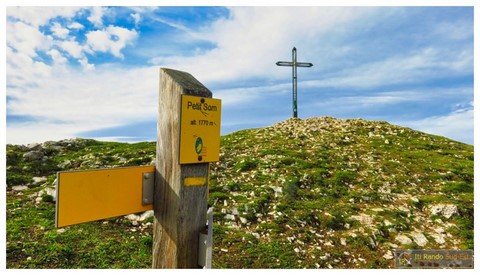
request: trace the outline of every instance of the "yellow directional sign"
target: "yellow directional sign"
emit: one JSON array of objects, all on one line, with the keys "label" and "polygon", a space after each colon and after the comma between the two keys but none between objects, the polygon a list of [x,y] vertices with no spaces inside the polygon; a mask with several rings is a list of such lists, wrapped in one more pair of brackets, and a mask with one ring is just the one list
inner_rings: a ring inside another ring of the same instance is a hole
[{"label": "yellow directional sign", "polygon": [[60,227],[134,213],[141,212],[153,209],[153,204],[144,204],[142,189],[144,179],[149,178],[153,179],[155,170],[155,166],[143,166],[141,167],[136,167],[105,169],[77,171],[59,172],[57,176],[56,226]]},{"label": "yellow directional sign", "polygon": [[214,162],[219,160],[220,144],[221,101],[222,100],[216,99],[193,96],[182,95],[181,106],[180,143],[180,164]]}]

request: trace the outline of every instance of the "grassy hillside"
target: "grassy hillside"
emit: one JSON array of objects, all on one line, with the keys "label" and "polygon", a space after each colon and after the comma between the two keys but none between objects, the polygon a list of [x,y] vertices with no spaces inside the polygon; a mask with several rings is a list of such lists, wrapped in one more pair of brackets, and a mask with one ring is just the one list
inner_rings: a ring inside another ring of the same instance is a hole
[{"label": "grassy hillside", "polygon": [[[209,203],[214,206],[214,244],[213,267],[220,268],[393,268],[393,250],[408,248],[431,249],[473,249],[473,146],[377,121],[345,120],[324,117],[301,120],[292,119],[261,129],[244,130],[222,137],[220,162],[211,165]],[[48,191],[58,170],[80,169],[151,164],[155,155],[155,143],[122,144],[79,139],[26,146],[7,146],[7,268],[150,268],[152,218],[141,219],[137,216],[123,217],[68,227],[61,231],[54,228],[54,204]]]}]

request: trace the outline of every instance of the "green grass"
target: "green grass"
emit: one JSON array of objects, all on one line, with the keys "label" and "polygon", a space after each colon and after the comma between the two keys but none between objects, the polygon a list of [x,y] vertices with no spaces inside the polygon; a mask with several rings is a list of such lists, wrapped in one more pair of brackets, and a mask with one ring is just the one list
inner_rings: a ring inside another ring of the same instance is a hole
[{"label": "green grass", "polygon": [[[54,226],[55,220],[55,205],[51,196],[44,194],[42,202],[35,203],[36,195],[45,185],[41,185],[18,192],[7,190],[6,213],[6,236],[7,268],[147,268],[151,266],[152,241],[151,226],[141,230],[120,218],[109,219],[106,224],[101,221],[66,227],[64,233],[59,233]],[[152,159],[143,155],[155,155],[155,143],[147,143],[129,144],[105,142],[99,142],[91,140],[79,140],[74,146],[61,151],[50,149],[45,150],[50,159],[44,164],[39,161],[28,162],[21,156],[25,153],[18,150],[17,146],[7,146],[7,177],[7,186],[29,184],[33,176],[48,176],[48,182],[52,183],[56,172],[60,170],[57,165],[69,159],[73,163],[81,163],[81,157],[89,154],[96,157],[94,161],[83,161],[87,164],[76,169],[96,168],[103,165],[114,166],[121,165],[125,166],[130,164],[143,165],[149,164]],[[126,159],[125,163],[120,163],[120,156]]]},{"label": "green grass", "polygon": [[[395,237],[398,233],[407,234],[416,229],[422,229],[429,241],[424,248],[413,244],[397,248],[444,249],[448,248],[473,249],[473,146],[391,125],[387,123],[358,120],[338,120],[324,117],[322,126],[308,124],[305,130],[299,130],[306,121],[290,120],[274,127],[239,131],[221,138],[221,160],[210,165],[209,202],[214,208],[214,228],[213,268],[392,268],[394,263],[381,257],[391,248],[388,243],[396,244]],[[37,192],[54,181],[56,171],[64,170],[122,166],[149,165],[155,157],[155,142],[146,142],[133,144],[80,140],[61,150],[53,147],[44,149],[47,161],[26,161],[19,146],[7,145],[7,194],[6,198],[7,268],[151,268],[152,226],[134,226],[123,217],[67,227],[63,233],[54,228],[54,204],[46,194],[42,202],[36,203]],[[437,204],[455,204],[459,213],[449,218],[430,214],[430,207]],[[443,246],[436,243],[427,233],[446,223],[454,225],[444,230],[451,235]],[[20,192],[10,190],[12,186],[30,184],[34,176],[47,176],[47,182]],[[372,216],[372,224],[365,225],[351,217],[360,214]],[[225,219],[226,213],[231,214],[234,207],[240,212],[234,221]],[[247,223],[240,222],[240,217],[246,219]]]}]

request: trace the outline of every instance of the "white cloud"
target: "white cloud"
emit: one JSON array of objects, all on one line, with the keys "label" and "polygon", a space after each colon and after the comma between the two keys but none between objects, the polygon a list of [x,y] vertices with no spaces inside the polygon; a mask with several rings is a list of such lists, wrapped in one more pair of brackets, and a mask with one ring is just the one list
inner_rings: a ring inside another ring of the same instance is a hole
[{"label": "white cloud", "polygon": [[52,59],[54,64],[57,65],[63,65],[67,64],[68,60],[57,50],[55,49],[53,49],[49,51],[46,53],[50,55]]},{"label": "white cloud", "polygon": [[310,81],[309,85],[318,87],[355,88],[369,88],[387,85],[398,84],[416,83],[424,81],[426,79],[449,77],[456,75],[469,73],[473,71],[473,52],[467,50],[460,52],[450,52],[433,48],[426,48],[410,54],[408,53],[391,57],[383,60],[368,63],[351,68],[335,73],[328,78],[323,80],[316,80]]},{"label": "white cloud", "polygon": [[129,15],[134,19],[135,25],[136,26],[138,26],[139,22],[140,24],[141,19],[141,15],[138,13],[133,13]]},{"label": "white cloud", "polygon": [[8,93],[12,98],[7,105],[7,111],[11,115],[35,117],[37,121],[20,124],[8,125],[7,143],[20,143],[29,139],[36,142],[76,136],[81,132],[124,125],[150,117],[155,119],[157,114],[159,69],[154,67],[125,70],[108,67],[102,67],[92,71],[85,71],[81,74],[73,70],[57,71],[55,76],[50,78],[46,77],[38,79],[35,86],[25,90],[18,88],[10,88]]},{"label": "white cloud", "polygon": [[62,27],[59,23],[55,22],[55,24],[54,22],[50,28],[54,35],[59,38],[64,39],[66,39],[67,38],[69,34],[69,30],[66,28]]},{"label": "white cloud", "polygon": [[56,43],[60,48],[66,52],[72,57],[78,59],[84,57],[84,55],[85,47],[79,44],[77,41],[73,40],[66,40],[64,41],[60,41]]},{"label": "white cloud", "polygon": [[359,92],[345,96],[340,95],[333,97],[311,100],[308,105],[314,108],[319,108],[328,111],[326,112],[340,111],[344,113],[362,113],[381,108],[405,108],[413,104],[418,105],[432,104],[435,102],[440,102],[444,104],[450,102],[468,99],[472,97],[472,88],[468,87],[457,87],[453,88],[440,88],[416,89],[392,91],[376,92],[369,94]]},{"label": "white cloud", "polygon": [[41,33],[37,28],[22,22],[7,22],[6,35],[7,46],[10,47],[19,53],[24,54],[32,58],[37,56],[37,50],[47,50],[52,44],[52,38]]},{"label": "white cloud", "polygon": [[127,45],[133,43],[137,39],[138,35],[135,30],[129,30],[125,28],[113,26],[110,25],[106,28],[102,30],[91,31],[86,34],[88,46],[94,51],[109,52],[116,57],[123,58],[123,56],[120,51]]},{"label": "white cloud", "polygon": [[87,58],[83,57],[83,58],[78,59],[78,61],[82,66],[85,71],[91,71],[95,69],[95,65],[94,64],[90,64]]},{"label": "white cloud", "polygon": [[70,29],[83,29],[84,27],[83,25],[77,22],[74,22],[70,23],[67,27]]},{"label": "white cloud", "polygon": [[91,14],[89,17],[86,18],[95,26],[99,28],[103,26],[103,22],[102,18],[107,8],[97,6],[90,8]]},{"label": "white cloud", "polygon": [[[61,24],[46,25],[56,16],[73,17],[79,9],[55,9],[50,7],[41,9],[33,8],[7,8],[9,19],[17,16],[19,20],[7,20],[7,95],[13,99],[8,102],[8,114],[39,118],[35,123],[9,125],[8,132],[9,143],[28,138],[35,141],[73,137],[80,132],[123,125],[156,117],[159,66],[171,67],[189,72],[207,86],[213,83],[225,88],[213,92],[214,96],[221,99],[229,109],[242,108],[248,103],[265,100],[265,94],[291,92],[290,70],[275,66],[276,60],[290,60],[292,46],[298,46],[300,61],[314,62],[314,67],[301,73],[313,75],[323,69],[324,74],[308,78],[313,80],[299,82],[302,87],[373,88],[388,84],[414,84],[425,79],[435,79],[455,75],[469,75],[473,70],[473,46],[446,46],[427,43],[417,50],[400,51],[377,58],[371,53],[365,54],[365,60],[344,60],[360,52],[356,43],[349,44],[353,31],[362,31],[363,27],[375,28],[378,13],[395,13],[396,9],[378,10],[374,8],[284,7],[233,7],[229,17],[195,29],[170,21],[164,21],[181,32],[186,42],[204,40],[215,47],[191,52],[186,56],[180,55],[162,56],[150,59],[156,67],[140,68],[129,70],[89,63],[88,56],[96,51],[110,54],[122,59],[125,47],[134,43],[142,33],[112,25],[104,27],[103,19],[107,9],[99,7],[93,8],[88,19],[98,28],[86,33],[86,40],[82,42],[68,35],[91,26],[68,20]],[[344,100],[352,108],[371,108],[377,104],[385,105],[429,100],[428,96],[435,96],[436,90],[425,94],[421,90],[387,92],[360,96],[336,97],[334,101]],[[460,109],[449,114],[403,123],[430,131],[468,133],[470,125],[473,130],[473,111]],[[436,36],[457,41],[468,38],[470,31],[445,36],[446,33],[454,31],[455,27],[447,24],[433,30]],[[85,71],[69,69],[66,58],[73,58],[81,64]],[[42,62],[40,52],[46,53],[54,61],[50,66]],[[139,8],[137,13],[130,14],[137,25],[142,19]],[[336,66],[334,71],[324,64],[338,62],[352,66]],[[39,31],[38,25],[53,31],[50,37]],[[229,81],[245,88],[229,88]],[[284,83],[275,85],[277,79],[285,79]],[[328,101],[323,101],[322,105],[332,108]],[[160,42],[151,47],[163,47]],[[351,29],[360,23],[362,27]],[[62,124],[54,123],[62,119]]]},{"label": "white cloud", "polygon": [[232,79],[256,77],[267,77],[284,76],[283,70],[275,70],[275,62],[281,59],[290,57],[290,51],[293,46],[315,49],[318,41],[333,27],[358,20],[368,15],[371,9],[367,8],[295,7],[232,7],[230,17],[219,19],[210,26],[203,27],[193,37],[197,39],[201,38],[207,40],[217,47],[200,55],[190,56],[176,56],[152,58],[151,62],[162,66],[178,68],[192,73],[207,81],[227,81]]},{"label": "white cloud", "polygon": [[72,18],[82,7],[54,6],[50,6],[48,7],[7,7],[7,13],[8,17],[12,17],[35,27],[46,25],[50,19],[60,16],[58,17]]},{"label": "white cloud", "polygon": [[[22,91],[27,89],[32,86],[36,86],[39,81],[44,78],[51,76],[51,67],[41,62],[35,61],[29,56],[25,54],[21,53],[17,53],[13,51],[10,47],[7,47],[7,56],[8,56],[6,69],[6,76],[7,82],[9,86],[19,87],[19,90]],[[10,96],[10,90],[8,94]]]},{"label": "white cloud", "polygon": [[235,88],[223,89],[215,90],[214,97],[222,99],[222,107],[235,108],[244,108],[247,104],[261,99],[263,100],[273,93],[276,95],[278,95],[286,91],[290,92],[291,85],[284,84],[272,85],[264,86]]},{"label": "white cloud", "polygon": [[468,107],[459,109],[445,115],[428,117],[420,120],[408,121],[393,121],[392,123],[408,127],[428,133],[448,137],[452,139],[473,145],[474,141],[473,139],[474,127],[474,116],[473,103],[472,101]]}]

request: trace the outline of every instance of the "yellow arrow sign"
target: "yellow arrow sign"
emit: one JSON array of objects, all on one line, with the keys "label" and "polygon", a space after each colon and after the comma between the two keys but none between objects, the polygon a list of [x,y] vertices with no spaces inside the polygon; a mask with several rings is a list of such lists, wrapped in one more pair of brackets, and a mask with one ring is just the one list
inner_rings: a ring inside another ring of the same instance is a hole
[{"label": "yellow arrow sign", "polygon": [[57,176],[56,226],[60,227],[118,216],[127,215],[133,213],[142,212],[153,209],[153,204],[144,205],[142,195],[142,187],[144,176],[147,178],[147,173],[155,172],[155,166],[144,166],[140,167],[136,167],[105,169],[63,172],[59,172]]}]

